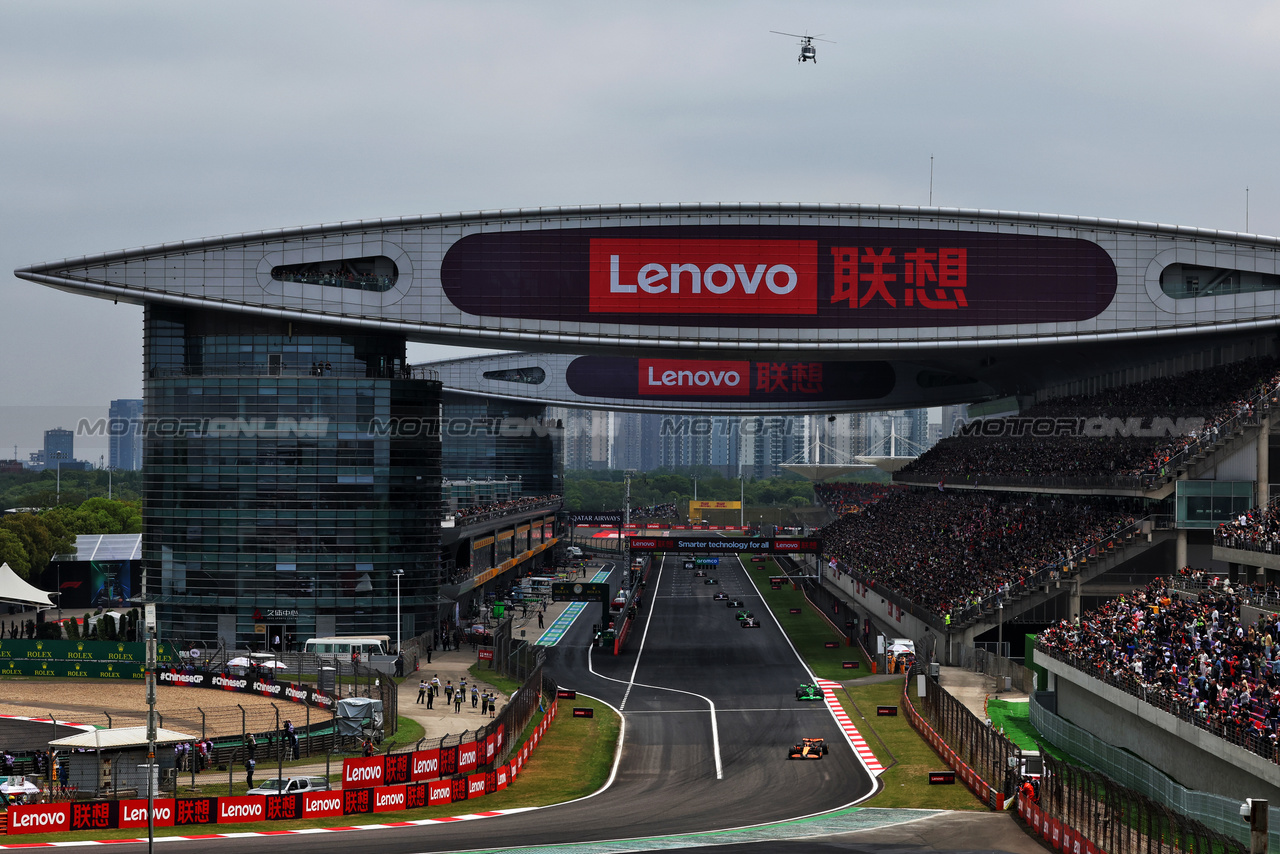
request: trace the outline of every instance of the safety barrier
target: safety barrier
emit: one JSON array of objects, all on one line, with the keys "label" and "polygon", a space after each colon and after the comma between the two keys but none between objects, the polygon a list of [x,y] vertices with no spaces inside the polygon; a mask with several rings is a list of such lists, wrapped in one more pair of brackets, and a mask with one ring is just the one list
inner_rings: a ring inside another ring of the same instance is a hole
[{"label": "safety barrier", "polygon": [[1035,803],[1025,798],[1018,798],[1017,807],[1019,814],[1031,829],[1042,837],[1046,843],[1056,850],[1068,852],[1072,854],[1105,854],[1104,850],[1098,847],[1067,824],[1051,817]]},{"label": "safety barrier", "polygon": [[[466,768],[477,768],[481,749],[489,757],[501,754],[504,731],[489,735],[484,742],[471,742],[475,754],[464,763],[458,760],[468,745],[344,761],[342,790],[267,796],[155,798],[153,811],[155,827],[210,825],[378,813],[469,801],[504,789],[515,781],[557,714],[558,702],[552,698],[545,715],[523,746],[495,768],[466,774]],[[149,818],[146,799],[43,804],[10,807],[8,834],[20,834],[147,827]],[[455,770],[444,776],[450,763]]]},{"label": "safety barrier", "polygon": [[1005,808],[1005,793],[998,787],[994,786],[960,756],[915,708],[910,698],[908,690],[912,674],[908,673],[904,680],[902,705],[906,710],[907,717],[912,725],[974,794],[993,809],[1000,810]]}]

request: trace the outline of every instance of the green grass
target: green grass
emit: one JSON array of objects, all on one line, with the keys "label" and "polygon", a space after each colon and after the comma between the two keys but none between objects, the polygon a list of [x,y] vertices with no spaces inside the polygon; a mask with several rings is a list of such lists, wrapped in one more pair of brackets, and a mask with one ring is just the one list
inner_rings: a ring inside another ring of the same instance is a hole
[{"label": "green grass", "polygon": [[520,681],[506,677],[489,667],[489,663],[476,662],[467,669],[473,679],[489,684],[508,697],[515,693],[522,685]]},{"label": "green grass", "polygon": [[389,738],[385,739],[379,747],[379,752],[384,752],[400,750],[415,744],[425,736],[425,730],[420,722],[405,716],[397,716],[397,732]]},{"label": "green grass", "polygon": [[1031,725],[1029,718],[1030,707],[1028,702],[1012,702],[991,698],[987,701],[987,712],[993,726],[998,729],[1003,727],[1005,736],[1025,751],[1043,749],[1044,753],[1056,759],[1087,767],[1085,763],[1054,746]]},{"label": "green grass", "polygon": [[947,769],[945,763],[911,726],[904,709],[895,717],[877,717],[874,712],[877,705],[903,705],[902,680],[896,679],[890,681],[850,686],[836,694],[842,705],[886,770],[880,777],[884,787],[881,792],[862,805],[868,807],[961,810],[987,810],[987,805],[970,792],[959,779],[954,785],[928,785],[928,772]]},{"label": "green grass", "polygon": [[[904,710],[894,717],[876,717],[876,705],[902,705],[903,677],[897,677],[889,681],[859,684],[858,680],[871,675],[870,665],[857,646],[826,649],[825,642],[842,638],[800,592],[787,583],[775,592],[768,584],[768,576],[780,574],[772,560],[762,563],[751,563],[747,554],[743,560],[771,610],[804,660],[817,676],[850,684],[836,695],[874,754],[887,769],[881,776],[883,790],[864,805],[885,808],[920,808],[958,810],[986,810],[987,806],[959,782],[953,785],[928,785],[928,772],[946,769],[945,763],[911,726]],[[859,660],[858,670],[843,670],[842,660]],[[790,614],[790,608],[801,608],[801,614]]]},{"label": "green grass", "polygon": [[[258,822],[156,829],[156,837],[204,833],[229,833],[264,830],[277,831],[321,827],[337,827],[457,816],[473,812],[548,805],[585,796],[599,789],[608,777],[612,764],[620,726],[618,718],[608,706],[580,695],[573,705],[594,709],[592,718],[574,718],[568,704],[562,704],[559,714],[516,780],[506,790],[485,796],[474,803],[464,802],[412,810],[264,823]],[[9,839],[12,843],[42,843],[146,837],[145,831],[130,829],[25,835]],[[517,742],[517,748],[542,718],[536,714]],[[217,794],[211,787],[202,792],[207,795]],[[237,775],[243,783],[243,771]]]},{"label": "green grass", "polygon": [[[871,675],[870,665],[858,646],[846,646],[845,640],[804,596],[790,584],[783,584],[781,590],[771,590],[768,577],[780,574],[775,563],[771,559],[763,563],[752,563],[747,553],[741,556],[744,564],[773,614],[804,660],[818,677],[838,681],[847,681]],[[858,661],[858,668],[846,670],[843,666],[843,661]],[[834,649],[825,648],[825,643],[836,640],[842,645]],[[790,614],[791,608],[800,608],[800,614]]]}]

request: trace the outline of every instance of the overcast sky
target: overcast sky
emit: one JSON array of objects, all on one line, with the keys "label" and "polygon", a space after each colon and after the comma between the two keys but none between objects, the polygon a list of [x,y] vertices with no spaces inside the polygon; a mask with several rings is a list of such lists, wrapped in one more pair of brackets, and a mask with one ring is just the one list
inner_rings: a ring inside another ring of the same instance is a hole
[{"label": "overcast sky", "polygon": [[[62,293],[18,280],[8,272],[26,264],[174,240],[323,222],[482,209],[629,202],[756,201],[928,204],[933,156],[933,204],[1134,219],[1245,231],[1250,232],[1280,234],[1279,4],[1258,2],[804,2],[408,2],[93,0],[0,1],[0,459],[38,449],[45,427],[72,426],[77,412],[103,415],[112,398],[141,397],[141,309]],[[826,33],[816,64],[798,64],[796,41],[768,31]],[[462,352],[414,345],[414,361]]]}]

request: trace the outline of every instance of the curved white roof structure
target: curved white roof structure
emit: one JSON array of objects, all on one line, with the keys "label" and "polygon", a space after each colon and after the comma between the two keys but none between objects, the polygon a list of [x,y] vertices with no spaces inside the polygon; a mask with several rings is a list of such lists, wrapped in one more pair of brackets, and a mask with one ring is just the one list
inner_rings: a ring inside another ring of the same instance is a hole
[{"label": "curved white roof structure", "polygon": [[[417,341],[551,353],[657,358],[813,362],[868,361],[886,364],[896,380],[885,394],[839,397],[875,401],[874,407],[943,402],[1026,391],[1132,360],[1176,353],[1193,337],[1208,342],[1274,329],[1280,319],[1280,239],[1255,235],[1130,221],[984,210],[854,205],[717,203],[546,208],[348,222],[194,240],[31,265],[15,275],[53,287],[113,300],[182,305],[375,329]],[[943,377],[918,376],[920,370],[942,371]]]}]

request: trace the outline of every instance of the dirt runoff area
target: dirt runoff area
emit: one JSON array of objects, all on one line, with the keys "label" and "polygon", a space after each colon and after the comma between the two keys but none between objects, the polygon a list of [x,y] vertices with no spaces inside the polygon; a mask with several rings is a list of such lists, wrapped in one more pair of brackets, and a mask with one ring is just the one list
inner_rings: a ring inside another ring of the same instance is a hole
[{"label": "dirt runoff area", "polygon": [[[0,714],[47,719],[51,714],[60,721],[118,727],[144,725],[146,721],[146,696],[143,681],[74,680],[6,678],[0,682]],[[157,690],[157,708],[165,728],[211,737],[240,734],[243,723],[251,732],[275,728],[277,706],[281,722],[290,718],[298,725],[305,721],[307,712],[303,706],[256,695],[209,689],[159,686]],[[313,709],[311,715],[329,718],[329,713]]]}]

